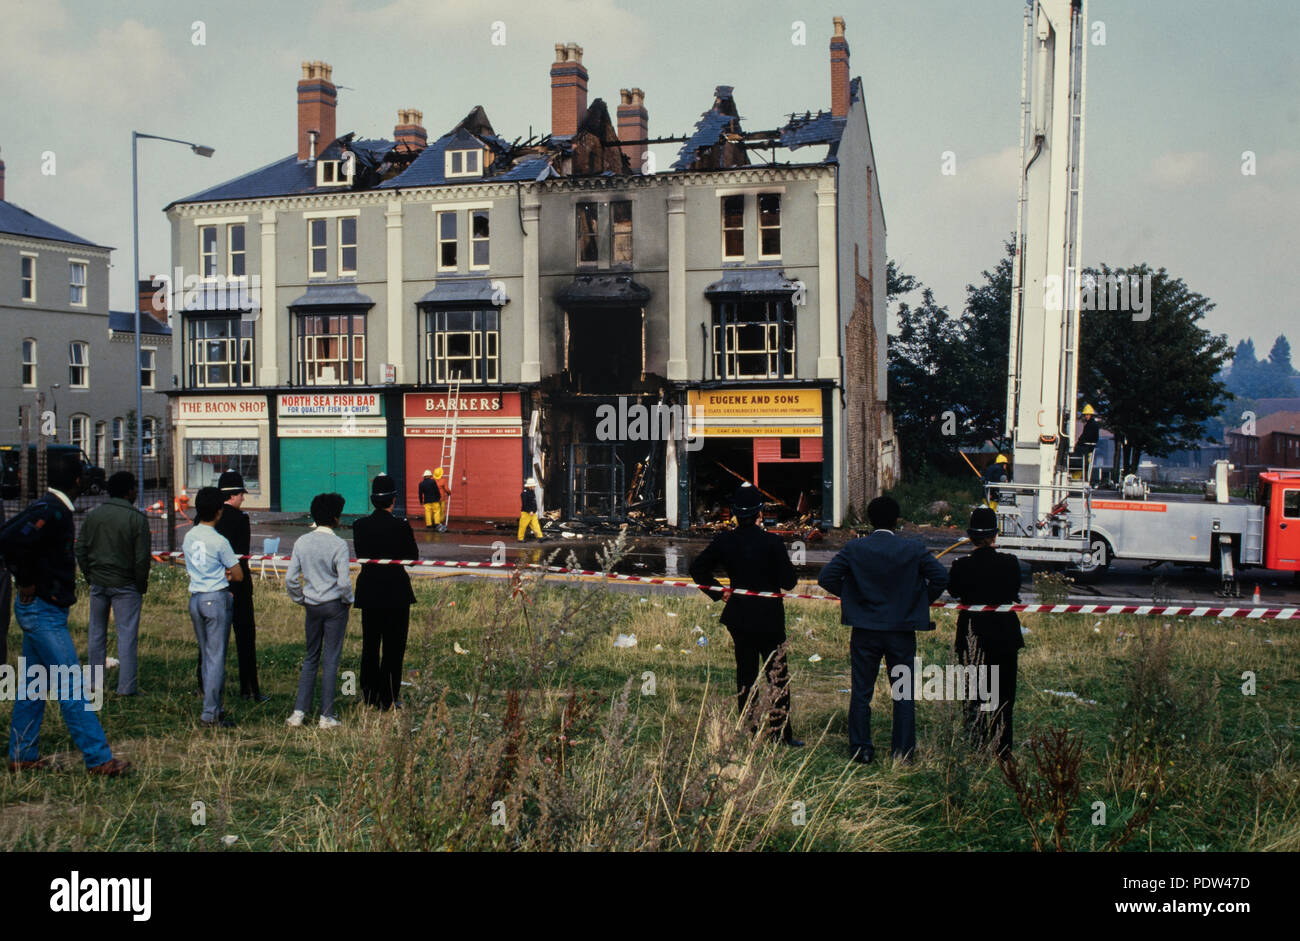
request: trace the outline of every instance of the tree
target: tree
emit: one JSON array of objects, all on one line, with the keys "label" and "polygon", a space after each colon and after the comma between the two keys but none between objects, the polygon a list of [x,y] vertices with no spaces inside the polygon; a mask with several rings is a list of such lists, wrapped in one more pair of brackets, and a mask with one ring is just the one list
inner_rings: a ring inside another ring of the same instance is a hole
[{"label": "tree", "polygon": [[888,394],[895,427],[904,459],[912,471],[935,465],[952,465],[958,440],[948,432],[956,431],[962,420],[957,413],[961,401],[962,365],[960,361],[961,333],[958,323],[950,317],[946,308],[937,304],[930,289],[922,287],[922,302],[915,307],[903,302],[898,311],[899,332],[890,338],[888,354]]},{"label": "tree", "polygon": [[1291,347],[1285,335],[1278,335],[1272,347],[1268,359],[1269,365],[1282,377],[1287,379],[1294,374],[1291,358]]},{"label": "tree", "polygon": [[1004,245],[1005,254],[992,271],[983,271],[984,283],[978,286],[967,285],[967,300],[961,320],[963,372],[963,400],[967,410],[971,443],[978,445],[990,440],[1003,446],[1007,397],[1011,294],[1015,244],[1012,237]]},{"label": "tree", "polygon": [[1112,269],[1106,266],[1092,273],[1100,278],[1116,275],[1151,277],[1149,318],[1135,321],[1128,311],[1084,311],[1081,329],[1080,360],[1080,392],[1098,411],[1102,425],[1116,435],[1115,475],[1134,472],[1143,455],[1163,456],[1180,449],[1194,446],[1201,438],[1204,422],[1219,412],[1229,391],[1217,377],[1231,356],[1226,336],[1213,334],[1199,325],[1214,304],[1162,268],[1153,272],[1146,264],[1126,269]]}]

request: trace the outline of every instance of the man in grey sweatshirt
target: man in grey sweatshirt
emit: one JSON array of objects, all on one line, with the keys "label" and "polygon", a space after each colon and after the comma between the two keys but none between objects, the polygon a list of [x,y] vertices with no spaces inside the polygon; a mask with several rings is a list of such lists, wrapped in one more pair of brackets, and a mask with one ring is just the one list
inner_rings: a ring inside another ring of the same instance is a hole
[{"label": "man in grey sweatshirt", "polygon": [[309,511],[317,527],[294,542],[286,585],[291,600],[305,607],[306,654],[302,667],[294,710],[286,721],[289,726],[301,726],[314,698],[316,674],[323,654],[320,729],[330,729],[341,724],[335,715],[334,702],[342,644],[353,599],[347,542],[334,533],[342,514],[345,500],[339,493],[327,493],[314,497]]}]

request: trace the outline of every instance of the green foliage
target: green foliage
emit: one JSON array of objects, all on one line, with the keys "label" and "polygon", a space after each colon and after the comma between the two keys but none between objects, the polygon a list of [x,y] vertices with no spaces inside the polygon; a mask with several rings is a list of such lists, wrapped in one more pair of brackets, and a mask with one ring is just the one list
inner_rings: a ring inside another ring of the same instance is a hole
[{"label": "green foliage", "polygon": [[1231,366],[1225,377],[1225,385],[1236,398],[1244,400],[1275,397],[1287,397],[1296,394],[1296,387],[1291,378],[1295,373],[1292,361],[1290,344],[1285,335],[1279,335],[1275,340],[1267,358],[1258,360],[1253,339],[1245,338],[1238,343],[1233,354]]},{"label": "green foliage", "polygon": [[1079,389],[1081,400],[1095,406],[1101,425],[1116,436],[1115,476],[1135,471],[1143,455],[1163,456],[1199,443],[1205,421],[1220,412],[1227,390],[1217,377],[1230,356],[1226,336],[1213,334],[1199,324],[1215,305],[1162,268],[1155,272],[1145,264],[1119,269],[1103,265],[1100,270],[1085,272],[1101,280],[1115,275],[1151,279],[1149,317],[1135,321],[1130,311],[1101,310],[1083,311],[1081,325]]}]

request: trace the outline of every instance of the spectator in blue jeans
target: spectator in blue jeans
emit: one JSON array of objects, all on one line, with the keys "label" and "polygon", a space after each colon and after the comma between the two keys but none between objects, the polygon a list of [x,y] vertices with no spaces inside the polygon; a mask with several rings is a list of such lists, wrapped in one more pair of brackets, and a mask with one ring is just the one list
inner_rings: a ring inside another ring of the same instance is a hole
[{"label": "spectator in blue jeans", "polygon": [[871,729],[871,701],[882,657],[889,671],[893,711],[890,749],[895,758],[910,762],[916,746],[913,668],[916,650],[916,632],[935,629],[929,618],[929,605],[945,591],[949,574],[919,540],[905,538],[894,532],[901,511],[896,501],[885,495],[871,500],[866,511],[873,530],[868,536],[850,540],[819,573],[818,585],[841,598],[841,623],[850,626],[851,688],[848,731],[851,760],[869,765],[875,753]]},{"label": "spectator in blue jeans", "polygon": [[147,590],[151,560],[151,537],[148,520],[134,505],[138,493],[135,475],[121,470],[107,480],[108,500],[87,514],[77,538],[75,552],[78,563],[90,587],[88,658],[90,666],[99,668],[95,675],[102,677],[105,664],[109,613],[111,609],[116,629],[119,666],[117,689],[118,695],[136,695],[138,630],[143,598]]},{"label": "spectator in blue jeans", "polygon": [[203,692],[202,723],[209,727],[231,727],[235,724],[222,710],[226,655],[233,614],[233,597],[229,589],[230,581],[241,581],[243,573],[229,541],[213,527],[222,513],[223,497],[215,487],[203,487],[195,496],[196,522],[183,541],[183,551],[190,582],[190,615],[198,644]]},{"label": "spectator in blue jeans", "polygon": [[[23,635],[21,681],[24,685],[12,711],[8,767],[12,772],[44,768],[48,762],[39,756],[39,739],[47,698],[57,698],[68,730],[91,774],[110,776],[125,774],[130,762],[113,756],[92,702],[86,700],[83,672],[68,627],[68,612],[75,600],[75,532],[73,499],[80,493],[82,470],[79,456],[53,455],[48,466],[49,490],[0,531],[0,554],[18,586],[14,612]],[[37,686],[31,671],[39,667],[48,679],[43,688]]]},{"label": "spectator in blue jeans", "polygon": [[350,564],[347,543],[333,532],[341,518],[345,501],[339,493],[315,495],[309,511],[317,527],[294,542],[285,585],[292,601],[305,607],[306,654],[302,667],[295,708],[286,721],[291,728],[301,726],[314,698],[316,673],[323,657],[320,728],[329,729],[342,725],[335,715],[334,703],[340,656],[351,606],[354,599],[350,576]]}]

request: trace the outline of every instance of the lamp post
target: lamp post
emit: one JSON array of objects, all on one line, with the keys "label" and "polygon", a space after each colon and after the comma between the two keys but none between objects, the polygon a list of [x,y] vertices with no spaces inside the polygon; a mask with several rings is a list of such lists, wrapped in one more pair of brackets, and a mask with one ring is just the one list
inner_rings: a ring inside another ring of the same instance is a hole
[{"label": "lamp post", "polygon": [[138,503],[143,510],[145,504],[144,485],[143,426],[143,396],[141,378],[141,314],[139,278],[138,151],[138,140],[143,139],[167,141],[189,146],[194,153],[203,157],[211,157],[214,152],[213,148],[188,141],[132,131],[133,218],[133,264],[134,268],[133,291],[135,296],[134,315],[134,338],[135,354],[134,381],[136,397],[137,451],[137,469]]}]

